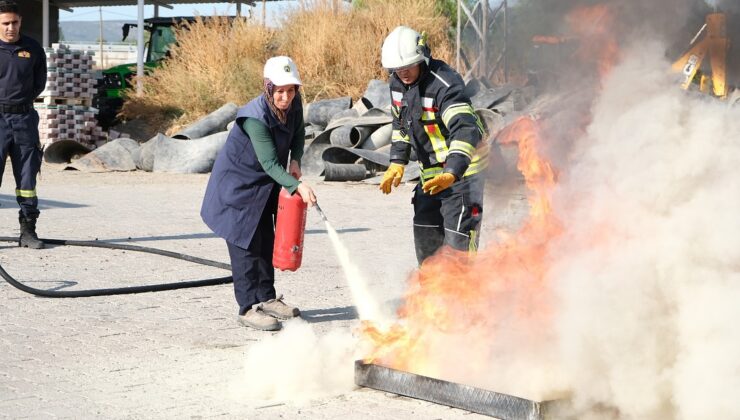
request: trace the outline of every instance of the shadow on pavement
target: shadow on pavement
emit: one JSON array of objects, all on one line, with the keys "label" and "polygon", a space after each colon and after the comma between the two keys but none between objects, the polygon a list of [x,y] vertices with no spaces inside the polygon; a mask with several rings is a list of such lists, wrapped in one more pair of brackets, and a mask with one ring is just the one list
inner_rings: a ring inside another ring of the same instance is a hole
[{"label": "shadow on pavement", "polygon": [[[53,280],[44,281],[36,280],[30,280],[26,281],[19,279],[14,279],[17,281],[29,287],[45,291],[56,291],[64,289],[75,286],[79,284],[77,281]],[[57,284],[56,286],[48,288],[44,287],[44,284],[49,284],[47,283]],[[5,280],[0,279],[0,283]],[[22,291],[26,294],[28,292]]]},{"label": "shadow on pavement", "polygon": [[[51,200],[40,198],[38,207],[40,211],[41,210],[57,208],[76,208],[87,207],[87,205],[74,203]],[[18,212],[18,208],[15,195],[0,194],[0,209],[14,209]]]},{"label": "shadow on pavement", "polygon": [[[371,229],[367,228],[348,228],[346,229],[339,229],[335,231],[339,234],[348,233],[353,233],[369,231]],[[307,229],[304,234],[307,234],[328,233],[326,229]]]},{"label": "shadow on pavement", "polygon": [[301,310],[301,318],[310,323],[315,323],[333,321],[357,319],[357,313],[354,306],[347,306],[343,307],[315,310]]},{"label": "shadow on pavement", "polygon": [[[132,241],[139,242],[169,240],[202,239],[218,238],[218,236],[212,233],[192,233],[194,234],[170,235],[160,236],[138,237],[117,238],[107,239],[96,238],[96,240],[107,242],[128,242]],[[339,233],[351,233],[368,231],[368,228],[350,228],[348,229],[343,229],[336,231]],[[326,233],[326,230],[306,230],[305,233],[307,234]]]}]

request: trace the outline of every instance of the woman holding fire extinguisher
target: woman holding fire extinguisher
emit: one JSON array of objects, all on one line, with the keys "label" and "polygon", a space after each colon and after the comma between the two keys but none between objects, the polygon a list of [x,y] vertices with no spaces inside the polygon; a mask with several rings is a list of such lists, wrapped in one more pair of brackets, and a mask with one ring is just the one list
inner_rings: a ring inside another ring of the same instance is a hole
[{"label": "woman holding fire extinguisher", "polygon": [[231,262],[235,297],[239,306],[238,320],[240,324],[261,330],[275,331],[281,328],[280,320],[299,317],[299,309],[285,303],[281,296],[276,295],[272,260],[275,237],[273,221],[276,215],[279,191],[284,188],[292,194],[297,193],[307,205],[315,205],[316,199],[313,189],[301,180],[300,164],[303,153],[305,132],[302,106],[299,88],[302,84],[295,64],[291,58],[283,56],[269,58],[264,67],[264,93],[240,108],[237,114],[236,122],[216,160],[207,186],[201,210],[201,218],[215,233],[226,240]]}]

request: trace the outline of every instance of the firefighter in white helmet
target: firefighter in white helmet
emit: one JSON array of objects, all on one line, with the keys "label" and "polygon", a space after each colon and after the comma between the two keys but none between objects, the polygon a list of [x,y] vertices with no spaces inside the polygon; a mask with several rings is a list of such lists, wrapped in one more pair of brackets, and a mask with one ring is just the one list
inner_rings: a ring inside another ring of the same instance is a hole
[{"label": "firefighter in white helmet", "polygon": [[465,86],[461,76],[443,61],[432,58],[425,36],[406,26],[398,26],[386,38],[382,46],[381,63],[390,73],[393,125],[390,165],[383,177],[380,188],[385,195],[399,185],[414,148],[421,170],[421,181],[415,188],[412,202],[414,207],[413,230],[417,259],[420,264],[444,245],[463,251],[475,251],[478,245],[483,201],[483,172],[487,159],[487,147],[483,139],[483,127],[464,91]]}]

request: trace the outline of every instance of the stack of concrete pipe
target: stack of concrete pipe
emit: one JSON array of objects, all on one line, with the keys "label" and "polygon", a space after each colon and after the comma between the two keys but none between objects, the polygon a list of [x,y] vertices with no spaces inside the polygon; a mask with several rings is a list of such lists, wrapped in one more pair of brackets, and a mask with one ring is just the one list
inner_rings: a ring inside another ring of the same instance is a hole
[{"label": "stack of concrete pipe", "polygon": [[[372,80],[360,100],[353,104],[348,97],[314,102],[308,105],[306,120],[314,137],[308,143],[303,160],[304,173],[312,175],[323,175],[326,181],[361,181],[378,184],[381,178],[376,174],[385,170],[389,165],[391,133],[390,92],[387,82]],[[486,141],[493,146],[492,157],[501,158],[501,152],[495,143],[495,136],[506,124],[506,117],[516,115],[532,99],[529,91],[510,86],[492,87],[473,78],[466,86],[466,92],[471,98],[471,102],[486,128]],[[419,179],[419,168],[415,162],[407,166],[403,182]],[[411,161],[416,160],[412,152]]]},{"label": "stack of concrete pipe", "polygon": [[[210,171],[218,153],[225,143],[228,134],[227,125],[235,119],[238,106],[232,103],[227,103],[215,111],[183,129],[171,137],[160,133],[141,145],[133,139],[116,139],[92,151],[83,149],[77,144],[66,142],[52,143],[45,152],[46,161],[52,163],[66,163],[65,168],[90,172],[129,171],[138,169],[146,171],[180,173],[206,173]],[[81,154],[85,155],[77,158]]]},{"label": "stack of concrete pipe", "polygon": [[[353,103],[351,97],[345,97],[315,101],[304,106],[304,118],[306,125],[306,146],[303,159],[303,172],[307,175],[324,176],[325,181],[359,181],[378,183],[381,178],[375,174],[385,171],[389,164],[391,136],[390,91],[386,81],[371,80],[362,98]],[[57,142],[46,148],[45,159],[51,163],[67,163],[66,168],[92,172],[140,170],[158,172],[187,173],[209,173],[217,155],[228,137],[228,130],[232,127],[238,108],[236,104],[228,103],[170,137],[160,133],[140,145],[133,139],[116,139],[92,151],[75,142]],[[495,135],[532,100],[527,90],[507,86],[491,88],[473,79],[466,87],[473,106],[486,127],[487,135],[486,140],[495,147]],[[408,166],[403,181],[418,179],[420,168],[414,163]]]}]

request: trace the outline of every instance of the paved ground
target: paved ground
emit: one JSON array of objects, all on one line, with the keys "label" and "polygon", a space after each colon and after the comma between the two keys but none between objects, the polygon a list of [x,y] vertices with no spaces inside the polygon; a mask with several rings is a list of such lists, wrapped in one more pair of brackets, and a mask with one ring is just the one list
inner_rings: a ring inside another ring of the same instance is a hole
[{"label": "paved ground", "polygon": [[[256,332],[235,324],[236,307],[230,285],[135,295],[66,299],[37,298],[0,281],[0,418],[211,418],[312,419],[471,419],[488,418],[456,409],[347,385],[327,394],[309,382],[331,375],[352,375],[351,361],[320,358],[324,366],[315,372],[296,372],[287,397],[268,401],[252,397],[248,389],[267,381],[263,375],[278,374],[290,379],[292,373],[270,368],[269,353],[260,372],[244,372],[249,350],[272,339],[272,345],[282,346],[279,357],[306,357],[307,348],[291,348],[290,340],[281,344],[279,334]],[[41,237],[128,243],[174,251],[229,263],[224,242],[210,233],[198,213],[208,175],[151,174],[145,172],[88,174],[44,166],[39,184],[42,212],[38,228]],[[377,297],[384,302],[397,302],[403,291],[405,278],[415,265],[410,225],[410,184],[384,198],[372,184],[325,183],[311,178],[321,205]],[[14,277],[35,288],[66,290],[115,287],[220,277],[229,272],[159,256],[95,248],[53,247],[39,251],[21,249],[10,243],[0,243],[0,264]],[[311,210],[308,220],[303,267],[295,273],[278,273],[277,290],[304,311],[302,331],[314,331],[318,341],[335,333],[350,338],[357,321],[347,283],[319,216]],[[525,205],[520,195],[503,193],[487,209],[486,232],[516,219]],[[19,232],[11,171],[8,165],[0,193],[0,236],[16,236]]]}]

